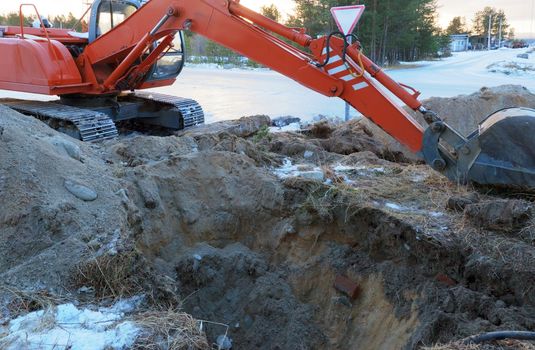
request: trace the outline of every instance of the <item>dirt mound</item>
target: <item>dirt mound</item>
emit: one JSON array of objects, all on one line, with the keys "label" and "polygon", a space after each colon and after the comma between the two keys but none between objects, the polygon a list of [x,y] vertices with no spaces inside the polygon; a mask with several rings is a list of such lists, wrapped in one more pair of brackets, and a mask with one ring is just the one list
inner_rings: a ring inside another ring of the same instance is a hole
[{"label": "dirt mound", "polygon": [[[422,102],[425,107],[437,113],[439,117],[444,120],[463,135],[467,136],[477,129],[478,125],[491,114],[504,108],[515,107],[522,107],[535,108],[535,95],[525,88],[517,85],[505,85],[503,86],[488,88],[484,87],[479,91],[470,95],[463,95],[451,98],[431,98]],[[370,131],[392,152],[396,154],[402,153],[406,157],[413,160],[419,160],[415,156],[408,151],[394,139],[369,121],[365,119],[363,122]],[[422,125],[426,125],[425,121],[418,115],[410,110],[413,115]]]},{"label": "dirt mound", "polygon": [[478,124],[491,114],[503,108],[516,107],[522,107],[535,108],[535,94],[533,94],[527,89],[521,86],[511,85],[507,85],[491,88],[483,88],[479,91],[471,95],[462,96],[451,98],[432,98],[424,102],[425,107],[432,110],[462,134],[467,136],[472,132],[477,129]]},{"label": "dirt mound", "polygon": [[[422,165],[411,163],[377,140],[376,132],[359,121],[336,126],[320,124],[298,133],[268,133],[269,120],[261,116],[191,129],[176,137],[132,136],[100,144],[83,144],[52,131],[37,121],[2,108],[0,116],[0,189],[3,199],[0,205],[0,290],[22,290],[26,293],[60,294],[69,301],[112,299],[128,293],[149,295],[148,315],[163,305],[179,306],[198,320],[210,343],[233,344],[234,348],[301,349],[412,349],[455,341],[478,333],[500,329],[535,330],[535,317],[534,218],[530,201],[494,197],[454,185]],[[0,293],[2,317],[9,319],[14,293]]]},{"label": "dirt mound", "polygon": [[[118,249],[114,244],[119,244],[122,236],[128,236],[130,228],[125,208],[121,203],[121,196],[116,194],[122,187],[120,182],[98,154],[97,149],[93,145],[79,143],[58,134],[39,122],[20,115],[0,106],[0,119],[4,131],[0,139],[0,192],[2,196],[0,214],[0,271],[2,281],[25,287],[48,286],[60,287],[74,261],[79,261],[80,257],[89,256],[90,249],[102,254],[105,249]],[[85,201],[79,198],[85,196],[96,192],[97,200]],[[37,265],[40,272],[36,274]],[[72,157],[67,150],[71,150]]]}]

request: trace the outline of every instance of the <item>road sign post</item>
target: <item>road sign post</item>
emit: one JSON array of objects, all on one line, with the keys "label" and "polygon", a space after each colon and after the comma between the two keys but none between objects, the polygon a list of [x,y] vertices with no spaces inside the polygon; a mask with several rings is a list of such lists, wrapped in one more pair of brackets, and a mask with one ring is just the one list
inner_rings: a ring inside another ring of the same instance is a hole
[{"label": "road sign post", "polygon": [[[365,9],[365,5],[355,5],[353,6],[346,6],[334,7],[330,9],[338,28],[346,37],[352,33],[361,17]],[[345,110],[345,121],[348,121],[350,118],[350,107],[349,103],[346,103]],[[348,43],[352,45],[352,38],[351,35],[348,39]]]}]

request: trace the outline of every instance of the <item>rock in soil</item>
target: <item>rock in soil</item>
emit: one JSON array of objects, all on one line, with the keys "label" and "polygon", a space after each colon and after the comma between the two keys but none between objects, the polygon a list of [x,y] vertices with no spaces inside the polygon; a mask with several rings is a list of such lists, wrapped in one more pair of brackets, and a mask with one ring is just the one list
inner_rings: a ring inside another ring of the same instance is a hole
[{"label": "rock in soil", "polygon": [[64,185],[67,190],[76,197],[84,201],[92,201],[96,200],[98,196],[97,192],[87,186],[83,185],[71,180],[65,180]]}]

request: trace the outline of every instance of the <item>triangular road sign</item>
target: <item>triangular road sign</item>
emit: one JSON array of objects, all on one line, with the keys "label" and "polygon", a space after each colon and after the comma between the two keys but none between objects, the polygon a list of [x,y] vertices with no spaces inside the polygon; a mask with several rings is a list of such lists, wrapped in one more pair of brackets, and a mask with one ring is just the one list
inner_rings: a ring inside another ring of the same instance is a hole
[{"label": "triangular road sign", "polygon": [[355,5],[353,6],[347,6],[335,7],[331,8],[331,12],[335,20],[337,25],[340,30],[344,35],[348,35],[352,33],[354,29],[361,17],[365,9],[365,5]]}]

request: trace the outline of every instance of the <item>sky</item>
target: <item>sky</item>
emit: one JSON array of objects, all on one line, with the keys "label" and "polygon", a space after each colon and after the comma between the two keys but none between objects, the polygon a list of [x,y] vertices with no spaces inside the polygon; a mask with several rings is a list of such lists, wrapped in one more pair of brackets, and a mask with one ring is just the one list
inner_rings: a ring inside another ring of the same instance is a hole
[{"label": "sky", "polygon": [[[527,36],[535,37],[535,24],[533,20],[535,13],[535,0],[438,0],[439,8],[439,22],[444,28],[454,16],[464,16],[470,23],[475,12],[487,6],[504,9],[511,25],[515,28],[518,37]],[[84,4],[89,0],[33,0],[28,2],[34,3],[38,7],[39,11],[47,15],[51,15],[72,12],[76,15],[83,13]],[[253,9],[258,10],[262,5],[266,5],[274,3],[286,14],[291,13],[293,8],[293,2],[290,0],[241,0],[242,4]],[[18,11],[18,4],[29,1],[17,0],[0,0],[0,12],[13,11]]]}]

